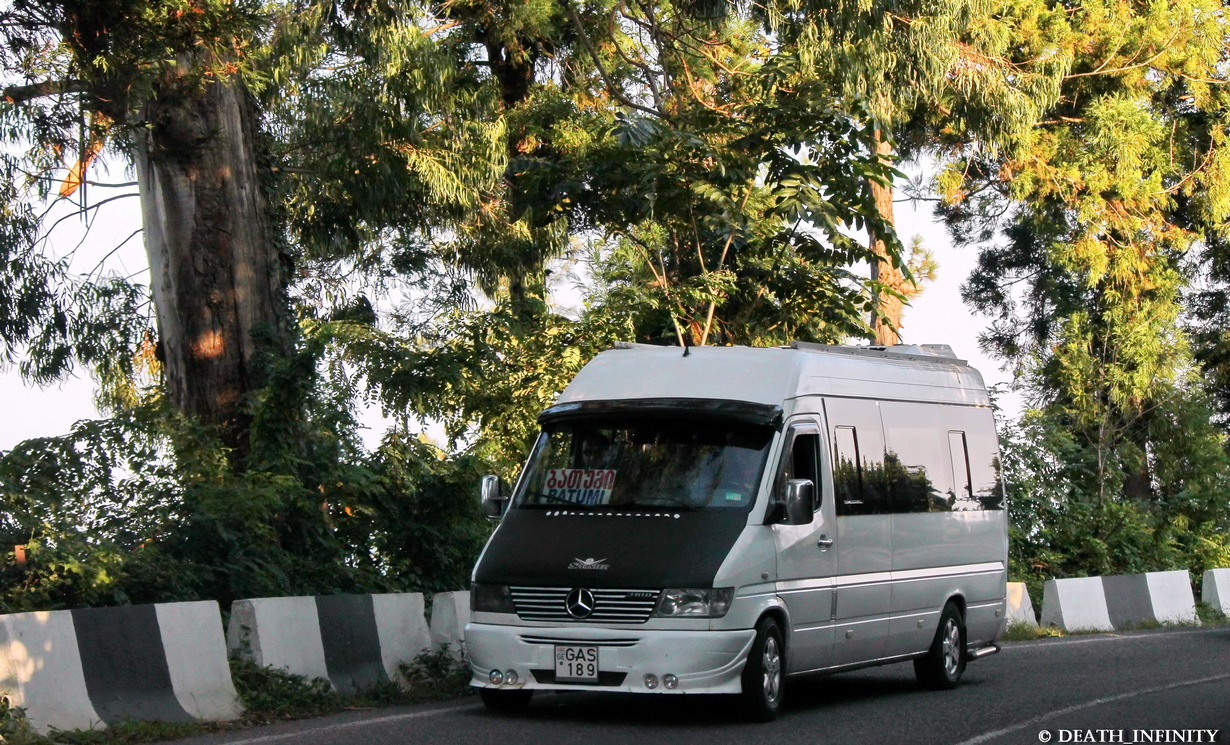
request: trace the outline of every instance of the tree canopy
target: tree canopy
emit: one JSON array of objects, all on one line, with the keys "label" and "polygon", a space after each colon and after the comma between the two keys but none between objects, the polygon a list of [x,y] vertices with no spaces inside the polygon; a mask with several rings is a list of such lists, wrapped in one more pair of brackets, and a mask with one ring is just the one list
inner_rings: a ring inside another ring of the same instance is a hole
[{"label": "tree canopy", "polygon": [[[892,222],[903,159],[935,165],[932,193],[956,243],[979,247],[980,265],[965,287],[969,305],[992,319],[985,344],[1018,372],[1032,409],[1002,428],[1014,528],[1014,572],[1029,577],[1229,562],[1225,435],[1230,356],[1225,338],[1227,181],[1224,22],[1219,4],[1009,0],[746,4],[660,0],[558,0],[391,3],[380,0],[14,0],[1,9],[0,343],[6,360],[34,383],[50,383],[80,365],[94,372],[110,417],[0,455],[2,542],[31,545],[30,567],[6,558],[7,608],[459,584],[484,535],[472,486],[484,469],[514,475],[532,439],[535,417],[590,357],[618,340],[684,345],[895,340],[903,303],[935,265],[903,249]],[[104,269],[80,276],[52,245],[44,203],[59,198],[87,212],[140,203],[151,278],[147,285]],[[359,445],[356,410],[374,404],[399,422],[373,453]],[[101,159],[131,169],[134,182],[112,192],[92,178]],[[414,433],[426,420],[443,423],[448,441],[429,445]]]}]

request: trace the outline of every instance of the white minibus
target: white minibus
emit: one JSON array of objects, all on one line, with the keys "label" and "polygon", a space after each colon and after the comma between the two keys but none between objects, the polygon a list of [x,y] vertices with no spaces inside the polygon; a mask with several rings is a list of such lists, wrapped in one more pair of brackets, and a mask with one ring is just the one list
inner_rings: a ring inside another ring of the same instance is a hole
[{"label": "white minibus", "polygon": [[489,708],[506,711],[527,706],[535,690],[737,694],[753,719],[776,718],[789,678],[912,660],[919,682],[931,688],[953,688],[970,660],[993,653],[1005,622],[1007,528],[993,413],[981,375],[943,345],[858,347],[796,343],[781,348],[618,346],[593,358],[540,418],[542,430],[511,494],[504,495],[498,477],[484,477],[482,495],[487,516],[500,521],[472,571],[471,615],[464,635],[475,685]]}]

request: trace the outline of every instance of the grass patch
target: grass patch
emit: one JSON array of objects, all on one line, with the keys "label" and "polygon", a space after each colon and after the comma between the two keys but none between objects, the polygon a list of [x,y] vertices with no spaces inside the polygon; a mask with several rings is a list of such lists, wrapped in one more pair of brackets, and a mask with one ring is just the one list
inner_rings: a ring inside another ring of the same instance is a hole
[{"label": "grass patch", "polygon": [[1068,636],[1079,636],[1108,633],[1169,629],[1230,626],[1230,617],[1204,603],[1196,602],[1198,622],[1173,622],[1141,621],[1113,631],[1101,629],[1074,629],[1066,631],[1052,627],[1040,627],[1017,621],[1010,622],[999,640],[1013,642]]},{"label": "grass patch", "polygon": [[1125,625],[1120,631],[1136,631],[1189,628],[1200,628],[1203,624],[1198,620],[1188,622],[1172,621],[1142,621]]},{"label": "grass patch", "polygon": [[1197,602],[1196,607],[1198,617],[1202,625],[1207,626],[1223,626],[1230,625],[1230,618],[1219,610],[1203,602]]},{"label": "grass patch", "polygon": [[1005,631],[1000,637],[1000,641],[1030,641],[1038,639],[1062,636],[1063,632],[1057,628],[1032,625],[1022,621],[1011,621]]},{"label": "grass patch", "polygon": [[327,715],[349,710],[450,700],[469,694],[469,665],[443,649],[423,653],[412,662],[400,667],[405,686],[392,682],[383,683],[353,696],[338,694],[325,679],[310,679],[245,661],[231,660],[231,671],[237,694],[245,711],[241,718],[233,722],[203,722],[179,723],[131,721],[93,730],[54,730],[44,737],[30,728],[24,710],[11,706],[7,698],[0,697],[0,743],[7,745],[132,745],[173,739],[214,732],[233,730],[282,721]]}]

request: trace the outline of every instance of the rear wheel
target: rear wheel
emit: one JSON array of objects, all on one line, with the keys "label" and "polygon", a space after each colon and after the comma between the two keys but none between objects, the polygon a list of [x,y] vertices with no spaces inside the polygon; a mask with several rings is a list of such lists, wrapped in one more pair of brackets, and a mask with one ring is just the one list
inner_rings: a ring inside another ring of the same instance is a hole
[{"label": "rear wheel", "polygon": [[480,688],[480,697],[488,710],[500,713],[514,713],[522,711],[528,706],[533,695],[533,691],[521,689],[513,690],[486,688]]},{"label": "rear wheel", "polygon": [[962,614],[955,603],[949,602],[941,614],[939,626],[931,646],[925,656],[914,661],[914,665],[917,679],[925,687],[939,690],[954,688],[958,683],[965,669],[965,646],[966,634]]},{"label": "rear wheel", "polygon": [[780,712],[784,686],[785,652],[781,630],[775,619],[768,617],[761,620],[756,629],[756,636],[751,648],[742,676],[742,695],[746,712],[752,720],[765,722],[774,720]]}]

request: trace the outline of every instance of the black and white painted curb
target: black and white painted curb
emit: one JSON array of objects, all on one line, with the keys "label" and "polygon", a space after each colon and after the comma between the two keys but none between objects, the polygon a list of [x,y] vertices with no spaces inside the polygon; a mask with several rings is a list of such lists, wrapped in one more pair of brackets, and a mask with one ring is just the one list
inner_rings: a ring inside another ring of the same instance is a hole
[{"label": "black and white painted curb", "polygon": [[[435,594],[429,627],[424,619],[424,595],[414,593],[249,599],[234,602],[225,640],[217,602],[209,601],[0,615],[0,695],[24,710],[36,731],[92,729],[126,720],[185,721],[235,719],[242,713],[227,664],[227,653],[303,676],[328,680],[338,691],[353,692],[386,681],[404,683],[400,668],[426,650],[446,648],[456,657],[462,653],[471,604],[468,591]],[[1052,580],[1045,584],[1041,624],[1067,630],[1114,630],[1151,622],[1198,623],[1191,585],[1186,570],[1132,575]],[[1230,569],[1212,569],[1204,574],[1203,601],[1230,614]],[[1032,621],[1034,609],[1023,583],[1009,583],[1009,620]]]},{"label": "black and white painted curb", "polygon": [[183,722],[198,720],[234,720],[242,713],[227,664],[218,603],[211,601],[192,602],[0,615],[0,689],[13,706],[24,708],[31,725],[39,732],[57,729],[91,729],[128,720]]},{"label": "black and white painted curb", "polygon": [[1202,588],[1202,602],[1230,617],[1230,569],[1224,568],[1206,570],[1203,575]]},{"label": "black and white painted curb", "polygon": [[1022,623],[1032,627],[1038,627],[1037,616],[1025,583],[1021,582],[1008,582],[1006,587],[1007,597],[1007,609],[1006,616],[1008,624]]},{"label": "black and white painted curb", "polygon": [[302,676],[327,680],[340,692],[351,693],[385,682],[404,682],[399,668],[432,646],[433,640],[424,618],[424,597],[419,592],[389,594],[317,596],[247,599],[234,602],[227,634],[227,646],[231,655]]},{"label": "black and white painted curb", "polygon": [[1041,624],[1047,627],[1054,627],[1067,631],[1102,631],[1121,630],[1142,624],[1157,623],[1199,624],[1189,574],[1183,570],[1139,574],[1050,580],[1045,583]]},{"label": "black and white painted curb", "polygon": [[466,591],[436,593],[433,597],[430,630],[432,649],[446,648],[454,657],[460,658],[463,652],[464,642],[464,628],[470,617],[470,593]]}]

